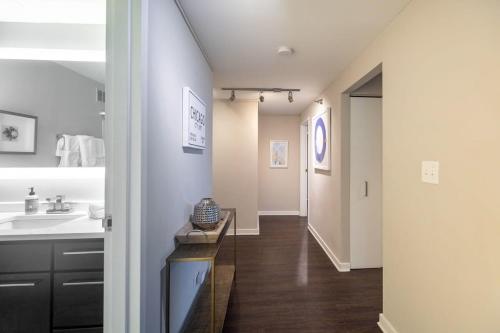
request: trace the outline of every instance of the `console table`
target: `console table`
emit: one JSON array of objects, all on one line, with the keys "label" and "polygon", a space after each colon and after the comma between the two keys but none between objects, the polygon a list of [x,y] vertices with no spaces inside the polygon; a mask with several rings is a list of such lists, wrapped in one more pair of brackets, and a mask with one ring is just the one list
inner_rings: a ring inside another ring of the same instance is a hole
[{"label": "console table", "polygon": [[[221,209],[224,214],[229,214],[226,222],[215,243],[183,244],[178,244],[175,250],[166,260],[168,282],[167,286],[167,306],[173,306],[171,297],[173,293],[170,289],[176,283],[171,284],[173,265],[182,263],[206,262],[209,268],[207,274],[202,280],[196,295],[182,326],[179,330],[183,332],[198,332],[217,333],[222,332],[229,299],[233,283],[236,277],[237,252],[236,247],[236,237],[228,245],[229,239],[225,238],[232,221],[232,226],[236,235],[236,209]],[[169,333],[176,333],[171,330],[170,320],[167,325]],[[170,316],[170,312],[168,307],[166,316]]]}]

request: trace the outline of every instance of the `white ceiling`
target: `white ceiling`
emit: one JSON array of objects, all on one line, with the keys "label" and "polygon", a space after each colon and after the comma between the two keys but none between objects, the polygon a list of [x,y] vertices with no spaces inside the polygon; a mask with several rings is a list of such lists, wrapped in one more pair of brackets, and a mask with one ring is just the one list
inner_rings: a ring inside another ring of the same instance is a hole
[{"label": "white ceiling", "polygon": [[[277,94],[265,93],[265,102],[260,105],[260,111],[266,113],[297,114],[303,111],[335,78],[390,22],[406,5],[410,0],[232,0],[179,0],[181,5],[207,56],[214,72],[215,88],[236,87],[298,88],[302,91],[294,94],[295,103],[289,104],[286,93]],[[295,49],[295,54],[289,57],[277,56],[277,48],[283,44]],[[215,98],[228,98],[230,93],[215,89],[214,94]],[[235,97],[257,99],[258,94],[237,94]]]}]

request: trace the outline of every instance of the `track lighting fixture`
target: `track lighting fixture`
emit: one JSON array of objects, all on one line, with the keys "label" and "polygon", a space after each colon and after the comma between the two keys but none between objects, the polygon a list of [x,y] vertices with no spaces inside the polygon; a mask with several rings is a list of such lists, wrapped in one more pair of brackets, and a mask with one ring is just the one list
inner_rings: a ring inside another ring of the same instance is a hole
[{"label": "track lighting fixture", "polygon": [[299,89],[275,88],[232,88],[226,87],[228,88],[221,88],[221,90],[226,91],[231,91],[231,94],[229,98],[229,101],[233,102],[235,99],[235,91],[254,92],[259,92],[259,100],[262,104],[264,101],[264,97],[263,93],[266,92],[280,93],[288,91],[288,99],[290,103],[294,102],[293,93],[294,92],[298,92],[301,90]]}]

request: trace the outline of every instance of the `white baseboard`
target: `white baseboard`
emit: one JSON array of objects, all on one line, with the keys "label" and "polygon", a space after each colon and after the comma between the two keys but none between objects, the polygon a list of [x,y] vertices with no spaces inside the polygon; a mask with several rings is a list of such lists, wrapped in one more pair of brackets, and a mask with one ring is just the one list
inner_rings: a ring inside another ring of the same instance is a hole
[{"label": "white baseboard", "polygon": [[258,214],[260,216],[271,216],[275,215],[275,216],[294,215],[299,215],[299,211],[259,211]]},{"label": "white baseboard", "polygon": [[308,229],[322,248],[334,265],[339,272],[349,272],[350,270],[350,263],[342,262],[337,258],[333,251],[329,248],[325,242],[311,224],[308,224]]},{"label": "white baseboard", "polygon": [[394,327],[384,315],[383,313],[380,313],[379,318],[378,325],[382,332],[387,333],[398,333],[396,329]]},{"label": "white baseboard", "polygon": [[[237,228],[236,233],[238,236],[253,235],[260,235],[260,232],[259,225],[257,222],[257,228],[253,229],[245,229]],[[234,235],[234,229],[231,225],[227,231],[227,235],[231,235],[230,236]]]}]

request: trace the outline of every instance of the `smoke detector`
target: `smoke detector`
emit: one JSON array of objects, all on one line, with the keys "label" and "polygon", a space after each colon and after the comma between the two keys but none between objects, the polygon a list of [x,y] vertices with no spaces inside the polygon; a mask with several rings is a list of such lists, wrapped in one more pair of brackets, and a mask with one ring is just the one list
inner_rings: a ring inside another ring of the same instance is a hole
[{"label": "smoke detector", "polygon": [[294,52],[294,51],[291,47],[285,46],[280,46],[277,51],[278,55],[283,56],[289,56],[293,54]]}]

